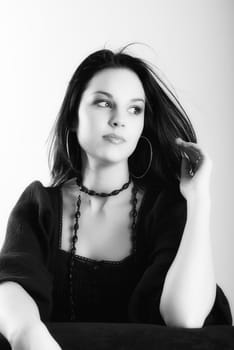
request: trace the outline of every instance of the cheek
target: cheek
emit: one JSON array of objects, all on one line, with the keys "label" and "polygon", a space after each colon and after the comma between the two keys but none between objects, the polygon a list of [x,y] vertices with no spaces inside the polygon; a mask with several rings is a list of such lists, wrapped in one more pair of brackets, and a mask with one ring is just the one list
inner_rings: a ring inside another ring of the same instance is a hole
[{"label": "cheek", "polygon": [[128,146],[129,150],[129,154],[132,154],[137,146],[138,143],[144,127],[144,120],[142,117],[142,120],[138,120],[136,124],[135,122],[130,129],[129,134],[128,132],[129,138]]},{"label": "cheek", "polygon": [[102,123],[94,116],[89,113],[90,114],[80,114],[79,122],[77,130],[77,137],[79,141],[80,144],[87,147],[87,146],[91,147],[96,145],[96,141],[95,143],[96,138],[100,139],[100,135],[104,134],[103,133],[102,128]]},{"label": "cheek", "polygon": [[137,143],[142,133],[144,126],[144,118],[142,118],[134,122],[131,128],[130,129],[130,135],[133,142]]}]

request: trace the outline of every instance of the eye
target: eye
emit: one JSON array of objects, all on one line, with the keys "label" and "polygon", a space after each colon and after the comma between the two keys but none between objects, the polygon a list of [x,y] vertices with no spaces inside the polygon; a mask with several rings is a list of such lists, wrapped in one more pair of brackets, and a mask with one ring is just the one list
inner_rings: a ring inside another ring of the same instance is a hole
[{"label": "eye", "polygon": [[[96,99],[94,103],[103,108],[108,107],[108,106],[111,107],[112,105],[109,101],[101,99],[98,99],[97,101]],[[135,112],[133,114],[137,115],[143,112],[143,109],[142,108],[137,106],[132,106],[134,107],[129,108],[135,110]]]},{"label": "eye", "polygon": [[108,102],[110,101],[104,100],[97,100],[96,99],[95,104],[97,104],[101,107],[106,107],[102,105],[102,106],[99,104],[104,103],[106,105],[110,105],[108,106],[112,105]]},{"label": "eye", "polygon": [[141,108],[137,106],[133,106],[135,107],[131,107],[131,109],[135,109],[135,112],[137,112],[132,114],[139,114],[143,111],[142,108]]}]

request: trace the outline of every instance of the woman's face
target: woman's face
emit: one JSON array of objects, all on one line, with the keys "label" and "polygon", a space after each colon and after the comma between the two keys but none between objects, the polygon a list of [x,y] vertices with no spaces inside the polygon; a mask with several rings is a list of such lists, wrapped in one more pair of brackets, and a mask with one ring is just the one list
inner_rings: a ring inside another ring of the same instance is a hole
[{"label": "woman's face", "polygon": [[[82,95],[78,111],[78,120],[77,135],[78,141],[88,158],[92,157],[102,163],[110,163],[124,161],[133,153],[142,132],[144,124],[145,93],[141,82],[137,75],[129,69],[125,68],[107,68],[97,73],[89,82],[87,87]],[[124,141],[120,141],[107,136],[109,134],[114,134],[124,138]]]}]

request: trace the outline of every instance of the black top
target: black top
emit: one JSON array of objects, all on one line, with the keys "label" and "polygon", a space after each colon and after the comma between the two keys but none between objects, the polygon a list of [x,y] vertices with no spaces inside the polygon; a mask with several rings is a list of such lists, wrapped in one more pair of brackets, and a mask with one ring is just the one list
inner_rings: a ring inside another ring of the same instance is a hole
[{"label": "black top", "polygon": [[[181,194],[178,187],[162,188],[155,187],[145,193],[138,214],[136,225],[136,261],[133,254],[118,262],[102,260],[98,261],[76,255],[73,276],[74,280],[75,302],[78,321],[105,322],[128,322],[151,323],[166,325],[159,312],[160,298],[166,274],[177,252],[182,236],[186,220],[186,201]],[[69,253],[62,250],[60,241],[62,221],[62,199],[60,187],[45,187],[39,181],[35,181],[26,188],[13,209],[9,218],[5,240],[0,256],[0,282],[7,281],[14,281],[20,284],[31,295],[38,305],[42,321],[64,322],[69,321],[70,313],[68,281],[68,271]],[[232,317],[229,303],[220,286],[216,285],[216,298],[213,306],[205,321],[204,326],[211,324],[227,324],[232,325]]]},{"label": "black top", "polygon": [[[74,290],[75,302],[76,320],[86,322],[128,322],[127,308],[129,299],[139,278],[137,275],[133,255],[131,255],[120,262],[102,261],[97,261],[84,257],[76,256],[73,271]],[[69,321],[70,313],[68,276],[69,254],[63,250],[59,250],[56,268],[57,273],[55,279],[54,299],[56,303],[53,308],[52,319],[66,322]]]}]

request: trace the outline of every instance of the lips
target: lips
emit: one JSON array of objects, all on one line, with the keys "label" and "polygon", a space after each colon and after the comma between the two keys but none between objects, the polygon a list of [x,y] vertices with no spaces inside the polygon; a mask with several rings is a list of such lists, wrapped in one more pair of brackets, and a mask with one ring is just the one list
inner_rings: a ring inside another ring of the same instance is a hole
[{"label": "lips", "polygon": [[104,139],[112,140],[120,142],[124,142],[126,141],[122,136],[115,134],[111,133],[113,134],[108,134],[103,136]]}]

